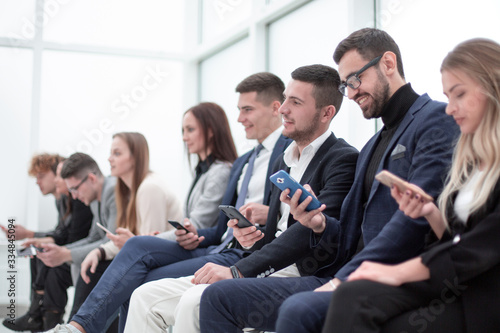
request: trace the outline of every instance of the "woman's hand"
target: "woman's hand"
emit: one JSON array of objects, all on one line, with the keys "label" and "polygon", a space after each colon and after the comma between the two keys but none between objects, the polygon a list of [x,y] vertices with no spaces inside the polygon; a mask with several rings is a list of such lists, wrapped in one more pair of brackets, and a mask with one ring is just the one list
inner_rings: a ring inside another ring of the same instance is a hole
[{"label": "woman's hand", "polygon": [[121,249],[127,240],[135,235],[127,229],[125,228],[117,228],[116,230],[116,234],[112,234],[108,233],[105,235],[112,241],[114,245],[120,249]]}]

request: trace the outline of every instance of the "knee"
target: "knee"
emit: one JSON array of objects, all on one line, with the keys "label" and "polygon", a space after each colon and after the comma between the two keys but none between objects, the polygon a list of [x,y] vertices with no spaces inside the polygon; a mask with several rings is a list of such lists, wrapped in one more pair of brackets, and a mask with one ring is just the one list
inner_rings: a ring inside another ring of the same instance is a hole
[{"label": "knee", "polygon": [[148,298],[152,295],[155,296],[155,292],[152,292],[152,288],[151,288],[149,283],[147,283],[140,286],[134,290],[130,298],[130,308],[133,308],[137,306],[142,307],[148,302],[144,302],[144,300],[150,299],[152,298]]},{"label": "knee", "polygon": [[315,302],[311,302],[314,304],[310,304],[308,296],[311,292],[301,292],[290,297],[285,300],[281,306],[279,311],[279,315],[282,316],[282,315],[296,318],[301,315],[311,311]]}]

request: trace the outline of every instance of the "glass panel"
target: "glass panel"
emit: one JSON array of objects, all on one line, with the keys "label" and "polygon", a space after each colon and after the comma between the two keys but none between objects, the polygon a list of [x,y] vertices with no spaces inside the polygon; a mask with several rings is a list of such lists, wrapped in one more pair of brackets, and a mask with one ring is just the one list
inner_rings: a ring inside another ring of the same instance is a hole
[{"label": "glass panel", "polygon": [[236,86],[246,77],[252,74],[251,69],[251,61],[248,50],[249,46],[249,39],[244,39],[221,52],[207,59],[201,63],[201,101],[207,101],[214,102],[220,105],[225,111],[228,117],[235,143],[239,153],[246,152],[249,148],[254,146],[255,142],[246,140],[245,133],[242,129],[242,125],[237,122],[239,112],[237,108],[238,99],[238,95],[235,91]]},{"label": "glass panel", "polygon": [[[178,52],[182,51],[183,45],[184,17],[184,5],[182,1],[148,0],[137,1],[133,0],[110,0],[106,1],[92,0],[84,1],[66,1],[53,9],[45,28],[44,35],[45,40],[63,43],[89,44],[125,48],[158,50],[163,51]],[[51,2],[46,2],[46,11],[48,6]]]},{"label": "glass panel", "polygon": [[144,134],[149,143],[151,169],[163,175],[172,189],[188,186],[178,176],[182,171],[184,155],[181,133],[181,118],[184,111],[182,104],[182,64],[175,62],[152,60],[148,59],[46,51],[44,55],[40,120],[40,146],[67,156],[76,151],[81,151],[89,154],[95,158],[104,174],[110,174],[108,159],[113,134],[122,131],[136,131]]},{"label": "glass panel", "polygon": [[[440,69],[441,63],[445,56],[450,51],[460,42],[475,37],[483,37],[492,39],[500,42],[498,34],[500,30],[500,22],[497,17],[500,12],[500,2],[496,0],[459,1],[445,0],[441,1],[423,0],[416,2],[409,2],[382,0],[379,15],[380,27],[390,33],[400,47],[407,81],[411,82],[413,87],[418,94],[428,93],[433,99],[448,101],[442,92]],[[425,24],[421,21],[425,17]],[[415,29],[409,27],[419,27]]]},{"label": "glass panel", "polygon": [[35,31],[35,0],[11,1],[13,0],[0,0],[0,37],[6,37],[14,39],[33,39]]},{"label": "glass panel", "polygon": [[[270,25],[269,30],[269,70],[285,80],[285,84],[289,81],[291,72],[301,66],[315,64],[322,64],[338,68],[332,58],[336,45],[349,34],[348,15],[335,15],[335,19],[332,19],[332,13],[347,13],[349,7],[347,0],[316,0],[298,9]],[[331,129],[335,132],[337,137],[341,137],[357,148],[361,148],[374,133],[374,123],[364,119],[358,106],[353,102],[345,99],[339,113],[332,121]]]},{"label": "glass panel", "polygon": [[[30,130],[31,108],[32,76],[32,50],[0,48],[0,96],[0,142],[2,142],[2,152],[3,158],[0,167],[0,172],[3,176],[0,191],[0,214],[0,223],[6,226],[8,217],[14,217],[23,225],[27,226],[26,199],[28,195],[28,187],[34,190],[35,186],[33,179],[28,180],[27,173],[28,164],[30,159]],[[5,239],[2,232],[0,239]]]},{"label": "glass panel", "polygon": [[202,4],[202,38],[203,42],[209,41],[222,34],[223,33],[228,31],[249,18],[252,13],[253,7],[253,1],[241,0],[215,0],[211,1],[203,1]]}]

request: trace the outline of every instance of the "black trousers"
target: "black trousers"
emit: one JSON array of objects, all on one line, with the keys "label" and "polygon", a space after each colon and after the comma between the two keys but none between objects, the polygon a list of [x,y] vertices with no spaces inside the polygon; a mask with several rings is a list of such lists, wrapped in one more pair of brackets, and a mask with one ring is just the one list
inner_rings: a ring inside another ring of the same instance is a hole
[{"label": "black trousers", "polygon": [[72,284],[70,266],[66,263],[56,267],[47,267],[42,261],[35,257],[31,259],[30,265],[31,267],[32,291],[33,294],[36,290],[44,290],[43,305],[44,311],[53,311],[63,313],[65,309],[68,299],[67,290]]},{"label": "black trousers", "polygon": [[424,283],[414,283],[406,284],[400,287],[395,287],[370,281],[361,280],[341,284],[333,294],[329,308],[323,332],[358,332],[362,333],[375,332],[399,332],[438,333],[451,332],[456,333],[465,332],[464,315],[459,293],[452,289],[446,290],[446,288],[440,292],[426,290]]}]

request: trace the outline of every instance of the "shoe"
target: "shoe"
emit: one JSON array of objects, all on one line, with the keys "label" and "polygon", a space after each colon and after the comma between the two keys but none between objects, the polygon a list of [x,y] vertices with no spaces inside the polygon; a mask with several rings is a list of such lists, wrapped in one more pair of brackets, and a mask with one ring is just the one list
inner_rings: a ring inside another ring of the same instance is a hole
[{"label": "shoe", "polygon": [[5,318],[2,324],[10,330],[22,332],[23,331],[43,331],[43,322],[41,317],[33,317],[28,313],[14,320]]},{"label": "shoe", "polygon": [[64,311],[63,313],[57,312],[46,311],[43,316],[43,329],[46,330],[52,329],[58,325],[63,323],[63,319]]},{"label": "shoe", "polygon": [[55,327],[54,328],[47,331],[44,333],[81,333],[80,331],[73,326],[69,324],[65,324],[61,325],[60,324]]}]

